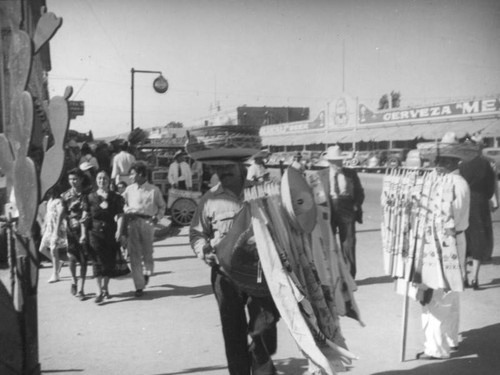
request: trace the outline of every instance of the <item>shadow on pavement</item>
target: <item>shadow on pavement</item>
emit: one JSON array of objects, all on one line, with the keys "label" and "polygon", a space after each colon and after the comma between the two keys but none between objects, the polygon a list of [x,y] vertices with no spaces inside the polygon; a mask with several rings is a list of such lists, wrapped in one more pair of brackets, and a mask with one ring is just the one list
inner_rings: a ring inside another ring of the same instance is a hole
[{"label": "shadow on pavement", "polygon": [[500,357],[497,350],[500,346],[500,324],[493,325],[467,331],[462,333],[463,340],[460,344],[459,350],[453,354],[451,360],[444,360],[428,361],[427,364],[408,370],[385,371],[372,374],[373,375],[439,375],[443,374],[464,375],[476,374],[487,375],[495,375],[499,374],[500,364]]},{"label": "shadow on pavement", "polygon": [[479,286],[481,291],[481,289],[490,289],[500,287],[500,278],[495,278],[497,279],[493,279],[490,283],[486,284],[482,284]]},{"label": "shadow on pavement", "polygon": [[53,374],[62,373],[64,374],[74,372],[82,372],[85,370],[81,369],[61,369],[59,370],[41,370],[41,373],[44,374]]},{"label": "shadow on pavement", "polygon": [[[205,285],[193,287],[187,287],[169,284],[162,285],[158,285],[152,286],[146,289],[141,297],[135,297],[135,291],[129,291],[124,293],[114,294],[112,295],[111,300],[107,300],[99,305],[119,303],[130,301],[145,300],[152,300],[161,298],[165,298],[173,296],[192,296],[192,298],[198,298],[213,294],[211,285]],[[157,289],[159,288],[170,288],[168,289]]]},{"label": "shadow on pavement", "polygon": [[155,375],[176,375],[185,374],[198,373],[203,374],[207,372],[212,371],[222,370],[227,368],[227,366],[217,365],[219,366],[201,367],[193,368],[182,370],[177,372],[173,372],[157,374]]},{"label": "shadow on pavement", "polygon": [[[278,375],[302,375],[307,369],[307,360],[303,359],[291,358],[286,359],[276,360],[273,361],[277,370],[278,370]],[[210,367],[201,367],[185,369],[177,372],[173,372],[157,374],[155,375],[175,375],[197,373],[203,374],[207,373],[211,371],[222,370],[227,368],[227,366],[212,366]]]},{"label": "shadow on pavement", "polygon": [[181,256],[163,257],[154,258],[154,261],[171,261],[175,260],[192,259],[197,257],[193,254],[194,255]]},{"label": "shadow on pavement", "polygon": [[273,360],[273,361],[277,370],[278,370],[278,374],[289,375],[302,375],[307,370],[308,366],[307,360],[303,358],[287,358],[289,359]]},{"label": "shadow on pavement", "polygon": [[365,285],[377,284],[386,283],[393,283],[394,279],[390,276],[380,276],[378,277],[371,277],[364,279],[360,280],[356,280],[356,285],[360,286]]}]

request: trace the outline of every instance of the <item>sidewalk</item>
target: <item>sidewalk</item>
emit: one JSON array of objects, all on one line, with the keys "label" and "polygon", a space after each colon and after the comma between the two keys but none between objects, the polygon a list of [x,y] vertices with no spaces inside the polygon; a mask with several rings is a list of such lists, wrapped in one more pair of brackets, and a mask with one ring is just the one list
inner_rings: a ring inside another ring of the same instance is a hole
[{"label": "sidewalk", "polygon": [[[70,294],[69,268],[63,267],[61,283],[49,284],[50,268],[40,269],[39,300],[39,360],[44,374],[118,374],[122,375],[227,374],[226,364],[217,307],[211,290],[208,267],[194,256],[188,244],[187,228],[182,228],[179,233],[171,232],[171,236],[155,243],[155,273],[143,297],[136,299],[131,278],[110,281],[111,299],[98,306],[93,301],[96,292],[95,279],[88,280],[85,289],[89,299],[81,302]],[[416,353],[421,351],[420,305],[411,300],[409,307],[406,361],[400,362],[403,298],[395,293],[393,282],[383,274],[380,250],[380,233],[375,226],[376,220],[360,227],[358,237],[358,289],[356,296],[366,328],[350,318],[341,318],[341,325],[350,349],[360,357],[347,372],[353,375],[427,375],[440,374],[467,375],[471,374],[492,375],[500,374],[500,224],[497,212],[494,226],[496,246],[492,263],[482,266],[480,278],[482,289],[478,291],[467,290],[461,294],[461,330],[463,339],[458,352],[448,361],[423,361],[414,359]],[[284,324],[279,322],[278,351],[274,357],[279,374],[300,375],[307,370],[307,362],[301,355]]]}]

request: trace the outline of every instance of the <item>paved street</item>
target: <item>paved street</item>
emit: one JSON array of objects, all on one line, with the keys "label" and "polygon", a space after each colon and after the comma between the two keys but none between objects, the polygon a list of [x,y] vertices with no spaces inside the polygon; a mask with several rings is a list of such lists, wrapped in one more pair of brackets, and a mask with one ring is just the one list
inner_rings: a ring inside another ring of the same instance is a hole
[{"label": "paved street", "polygon": [[[112,280],[110,286],[111,298],[101,305],[94,304],[96,288],[94,279],[87,280],[86,291],[90,299],[81,302],[70,294],[69,268],[64,267],[61,282],[49,285],[50,267],[40,269],[39,300],[39,351],[43,374],[88,374],[153,375],[198,374],[218,375],[227,374],[226,364],[217,308],[209,283],[209,270],[202,262],[195,258],[189,246],[186,227],[155,243],[156,271],[143,297],[135,298],[132,278]],[[379,203],[381,175],[361,175],[368,196],[365,208],[365,224],[358,226],[358,289],[356,296],[366,328],[351,319],[342,317],[341,325],[349,347],[360,359],[354,362],[348,373],[354,375],[423,375],[442,374],[465,375],[471,374],[492,375],[500,373],[500,266],[500,212],[494,215],[495,247],[492,262],[482,267],[480,277],[481,291],[468,290],[461,294],[461,323],[462,341],[459,351],[448,361],[422,361],[414,359],[416,353],[421,351],[420,304],[410,301],[408,321],[408,332],[405,362],[400,362],[403,298],[395,293],[393,281],[383,274],[379,227],[380,211]],[[274,358],[279,374],[301,375],[306,371],[307,363],[300,354],[284,324],[280,321],[278,351]]]}]

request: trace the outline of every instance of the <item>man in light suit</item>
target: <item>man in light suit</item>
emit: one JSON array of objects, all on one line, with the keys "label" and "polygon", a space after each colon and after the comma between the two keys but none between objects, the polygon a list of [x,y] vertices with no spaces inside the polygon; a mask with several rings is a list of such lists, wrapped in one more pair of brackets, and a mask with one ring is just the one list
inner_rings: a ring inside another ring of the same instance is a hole
[{"label": "man in light suit", "polygon": [[329,163],[329,167],[318,172],[319,177],[325,192],[328,197],[326,201],[331,210],[331,225],[334,235],[338,233],[342,252],[346,262],[349,266],[352,277],[355,278],[356,270],[356,242],[355,225],[356,221],[362,224],[362,206],[365,196],[364,191],[357,173],[355,170],[343,167],[344,156],[341,155],[341,150],[339,146],[332,146],[328,148],[325,158]]}]

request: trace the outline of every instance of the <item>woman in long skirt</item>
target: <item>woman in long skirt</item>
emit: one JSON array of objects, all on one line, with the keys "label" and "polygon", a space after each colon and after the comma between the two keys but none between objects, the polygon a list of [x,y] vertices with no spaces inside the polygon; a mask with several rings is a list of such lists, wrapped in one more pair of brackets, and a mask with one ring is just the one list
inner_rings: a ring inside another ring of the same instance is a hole
[{"label": "woman in long skirt", "polygon": [[114,276],[116,261],[120,247],[119,241],[121,233],[123,206],[123,199],[121,195],[110,190],[110,178],[104,170],[97,172],[96,179],[97,189],[88,195],[88,199],[90,211],[90,245],[95,257],[93,268],[98,287],[98,292],[95,302],[98,303],[102,302],[104,298],[109,298],[109,289],[108,291],[109,278]]}]

